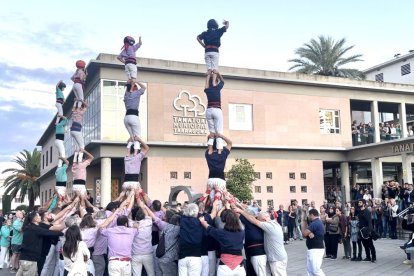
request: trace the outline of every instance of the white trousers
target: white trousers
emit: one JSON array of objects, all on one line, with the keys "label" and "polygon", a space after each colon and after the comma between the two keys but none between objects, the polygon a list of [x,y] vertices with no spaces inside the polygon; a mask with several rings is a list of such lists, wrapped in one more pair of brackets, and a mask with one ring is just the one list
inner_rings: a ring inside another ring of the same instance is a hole
[{"label": "white trousers", "polygon": [[74,139],[75,143],[75,148],[79,151],[80,149],[84,149],[85,145],[84,144],[84,140],[83,136],[82,131],[70,131],[71,135]]},{"label": "white trousers", "polygon": [[208,251],[209,265],[209,276],[215,276],[217,271],[217,262],[216,251]]},{"label": "white trousers", "polygon": [[1,247],[0,258],[0,269],[4,268],[4,264],[6,263],[6,266],[9,262],[9,247]]},{"label": "white trousers", "polygon": [[208,70],[218,70],[219,60],[219,53],[217,52],[206,52],[205,55],[205,62]]},{"label": "white trousers", "polygon": [[127,63],[129,64],[125,64],[125,71],[129,81],[131,79],[136,79],[137,77],[137,65],[132,63]]},{"label": "white trousers", "polygon": [[258,256],[254,256],[250,257],[250,261],[252,265],[257,276],[265,276],[270,275],[270,271],[268,271],[267,264],[267,256],[265,255],[256,255]]},{"label": "white trousers", "polygon": [[110,276],[130,276],[131,274],[131,263],[132,262],[128,261],[110,260],[108,264],[108,272]]},{"label": "white trousers", "polygon": [[325,275],[321,268],[322,263],[325,250],[323,249],[311,249],[307,251],[307,275],[310,276],[325,276]]},{"label": "white trousers", "polygon": [[217,276],[245,276],[246,274],[246,272],[243,266],[238,266],[233,270],[232,270],[226,265],[219,265],[218,268],[217,272]]},{"label": "white trousers", "polygon": [[[223,134],[223,113],[221,109],[219,108],[207,108],[206,113],[206,117],[208,125],[209,131],[211,133],[218,133]],[[217,149],[223,149],[223,139],[221,138],[216,138],[216,143]],[[214,140],[215,139],[211,138],[208,141],[208,145],[213,145]]]},{"label": "white trousers", "polygon": [[84,99],[84,95],[83,88],[82,84],[78,83],[74,83],[73,88],[73,89],[75,96],[78,100],[78,102],[75,98],[74,106],[77,107],[81,107],[82,103],[81,101],[85,100]]},{"label": "white trousers", "polygon": [[58,115],[56,119],[56,125],[59,121],[60,117],[59,116],[64,116],[63,115],[63,108],[61,103],[57,102],[56,101],[55,105],[57,109]]},{"label": "white trousers", "polygon": [[201,255],[202,267],[201,276],[208,276],[209,274],[209,259],[208,255],[203,255],[202,257]]},{"label": "white trousers", "polygon": [[66,196],[66,186],[56,186],[55,188],[59,196],[64,197]]},{"label": "white trousers", "polygon": [[287,261],[276,261],[274,262],[269,262],[269,264],[272,276],[287,276],[287,270],[286,272],[287,266]]},{"label": "white trousers", "polygon": [[142,267],[144,266],[147,274],[149,276],[153,276],[155,275],[154,268],[153,255],[151,254],[149,255],[133,255],[132,258],[132,272],[133,276],[141,276],[142,271]]},{"label": "white trousers", "polygon": [[141,132],[141,128],[139,118],[139,116],[133,115],[126,115],[124,118],[124,124],[129,134],[131,139],[134,140],[134,136],[140,136]]},{"label": "white trousers", "polygon": [[73,191],[79,191],[80,194],[84,196],[86,196],[86,192],[87,193],[85,184],[73,184]]},{"label": "white trousers", "polygon": [[202,262],[201,257],[186,257],[184,258],[179,260],[178,263],[178,268],[179,276],[199,276],[201,275],[202,267]]},{"label": "white trousers", "polygon": [[[57,148],[59,155],[59,156],[64,158],[66,157],[65,152],[64,140],[57,139],[56,138],[54,143]],[[63,164],[63,162],[60,158],[58,161],[58,167],[61,167]]]}]

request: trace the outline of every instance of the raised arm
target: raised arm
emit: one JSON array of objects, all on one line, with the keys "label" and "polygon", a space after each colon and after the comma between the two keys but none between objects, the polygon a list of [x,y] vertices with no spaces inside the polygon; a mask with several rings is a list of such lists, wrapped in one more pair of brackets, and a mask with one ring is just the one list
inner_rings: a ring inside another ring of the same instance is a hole
[{"label": "raised arm", "polygon": [[144,89],[145,91],[147,87],[146,86],[144,83],[140,82],[137,81],[136,84],[141,88],[139,89]]},{"label": "raised arm", "polygon": [[257,226],[260,227],[260,221],[258,220],[254,217],[245,211],[241,209],[237,208],[235,208],[234,211],[240,214],[248,220],[248,221]]},{"label": "raised arm", "polygon": [[87,155],[88,159],[86,159],[90,162],[92,162],[94,158],[94,156],[84,149],[81,149],[81,152],[85,153]]},{"label": "raised arm", "polygon": [[209,88],[210,86],[210,84],[211,74],[207,74],[205,84],[205,89]]},{"label": "raised arm", "polygon": [[54,222],[59,222],[68,212],[72,210],[79,201],[79,199],[77,196],[72,203],[71,203],[56,215],[54,219]]},{"label": "raised arm", "polygon": [[63,161],[66,165],[69,165],[69,161],[64,157],[59,156],[59,159]]},{"label": "raised arm", "polygon": [[136,136],[136,138],[141,145],[142,147],[140,152],[144,154],[145,155],[147,154],[150,148],[149,147],[140,137]]},{"label": "raised arm", "polygon": [[223,22],[224,27],[225,25],[226,31],[229,27],[229,21],[225,20]]},{"label": "raised arm", "polygon": [[225,141],[227,145],[226,144],[226,148],[230,151],[232,146],[232,141],[228,138],[222,134],[218,133],[216,133],[216,137],[218,137],[224,139],[224,141]]},{"label": "raised arm", "polygon": [[138,44],[140,48],[142,45],[142,40],[140,35],[139,37]]},{"label": "raised arm", "polygon": [[224,83],[224,79],[222,75],[217,71],[216,73],[218,78],[219,78],[220,81]]}]

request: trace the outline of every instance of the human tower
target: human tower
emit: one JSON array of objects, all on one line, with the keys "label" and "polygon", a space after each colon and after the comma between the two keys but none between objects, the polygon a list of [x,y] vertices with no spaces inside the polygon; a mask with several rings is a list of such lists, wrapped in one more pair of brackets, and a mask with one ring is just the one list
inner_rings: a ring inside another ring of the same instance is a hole
[{"label": "human tower", "polygon": [[[207,68],[205,83],[205,91],[208,102],[206,113],[209,132],[205,157],[209,170],[206,192],[200,200],[206,200],[209,196],[211,201],[225,199],[231,202],[235,199],[226,189],[226,184],[224,174],[224,169],[232,144],[231,140],[223,135],[223,113],[221,109],[221,91],[224,85],[224,80],[219,71],[219,49],[221,45],[221,37],[227,30],[229,26],[229,21],[223,21],[223,25],[220,29],[216,20],[212,19],[207,22],[207,30],[197,36],[197,40],[205,50],[205,60]],[[56,172],[56,198],[64,201],[68,200],[66,190],[68,161],[65,154],[64,139],[66,129],[70,124],[70,133],[74,143],[74,152],[72,168],[73,176],[73,191],[86,196],[86,183],[87,169],[94,157],[86,151],[82,129],[83,117],[88,107],[84,97],[84,88],[87,77],[86,62],[81,59],[75,62],[76,70],[71,79],[73,83],[74,101],[70,120],[63,115],[64,91],[66,85],[63,81],[59,81],[56,86],[56,102],[57,112],[55,124],[56,128],[55,144],[59,154],[59,160]],[[142,45],[142,40],[140,36],[137,42],[130,36],[126,36],[123,41],[123,45],[117,59],[124,64],[127,81],[124,97],[125,109],[124,125],[129,134],[129,138],[126,145],[127,153],[124,159],[125,171],[124,182],[122,188],[128,194],[131,190],[140,188],[139,178],[141,163],[149,149],[148,145],[140,138],[141,132],[139,117],[139,108],[140,98],[145,92],[146,86],[138,80],[138,73],[136,52]]]}]

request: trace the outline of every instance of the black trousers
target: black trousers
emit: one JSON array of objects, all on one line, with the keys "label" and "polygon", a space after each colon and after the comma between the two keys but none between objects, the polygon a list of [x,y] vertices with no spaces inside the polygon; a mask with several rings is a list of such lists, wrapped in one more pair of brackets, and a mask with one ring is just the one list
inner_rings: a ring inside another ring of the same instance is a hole
[{"label": "black trousers", "polygon": [[[362,255],[362,243],[360,239],[358,239],[357,242],[352,242],[353,257],[356,258],[356,257],[357,247],[358,249],[358,257],[361,257]],[[358,248],[357,246],[358,244]]]},{"label": "black trousers", "polygon": [[374,245],[373,242],[372,238],[367,238],[369,239],[362,239],[362,243],[364,247],[366,255],[366,258],[374,260],[376,260],[376,250]]}]

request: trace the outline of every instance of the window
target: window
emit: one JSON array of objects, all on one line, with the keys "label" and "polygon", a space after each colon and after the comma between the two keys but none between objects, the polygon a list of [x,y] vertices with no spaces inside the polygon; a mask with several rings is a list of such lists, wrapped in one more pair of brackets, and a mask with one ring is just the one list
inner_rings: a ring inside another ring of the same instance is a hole
[{"label": "window", "polygon": [[296,186],[290,186],[290,192],[292,193],[296,193]]},{"label": "window", "polygon": [[52,196],[52,189],[49,189],[49,198],[53,197]]},{"label": "window", "polygon": [[53,148],[51,145],[50,150],[50,163],[52,163],[52,157],[53,153],[52,148]]},{"label": "window", "polygon": [[42,169],[44,169],[45,163],[45,157],[43,153],[42,158]]},{"label": "window", "polygon": [[262,201],[260,200],[256,200],[257,203],[260,208],[262,205]]},{"label": "window", "polygon": [[20,203],[21,202],[19,197],[16,197],[15,199],[15,203]]},{"label": "window", "polygon": [[224,172],[224,176],[226,180],[228,176],[228,172]]},{"label": "window", "polygon": [[404,75],[410,74],[411,70],[410,69],[410,63],[406,64],[401,66],[401,73],[402,77]]},{"label": "window", "polygon": [[184,172],[184,179],[191,179],[191,172]]},{"label": "window", "polygon": [[301,192],[303,193],[307,193],[307,186],[301,186]]},{"label": "window", "polygon": [[261,178],[260,173],[261,172],[255,172],[255,177],[256,179],[260,179]]},{"label": "window", "polygon": [[249,131],[253,130],[252,109],[252,105],[246,104],[229,104],[229,129],[232,130],[245,130]]},{"label": "window", "polygon": [[340,117],[339,110],[325,110],[321,109],[319,112],[320,122],[320,133],[325,134],[340,133]]},{"label": "window", "polygon": [[295,173],[294,172],[290,172],[289,175],[289,179],[295,179]]},{"label": "window", "polygon": [[378,73],[380,74],[376,74],[375,77],[375,81],[380,82],[384,82],[384,80],[383,73]]},{"label": "window", "polygon": [[273,186],[267,186],[266,188],[268,193],[273,193]]},{"label": "window", "polygon": [[255,193],[261,193],[261,186],[255,186]]},{"label": "window", "polygon": [[170,174],[170,179],[177,179],[177,172],[175,171],[171,171]]},{"label": "window", "polygon": [[266,172],[266,178],[268,179],[272,179],[272,172]]},{"label": "window", "polygon": [[43,190],[41,193],[41,204],[45,203],[44,202],[43,197]]},{"label": "window", "polygon": [[273,207],[273,200],[267,200],[267,205],[271,207]]},{"label": "window", "polygon": [[48,156],[48,151],[46,151],[46,168],[48,165],[48,158],[49,154]]},{"label": "window", "polygon": [[306,173],[300,173],[300,178],[302,179],[306,179]]}]

